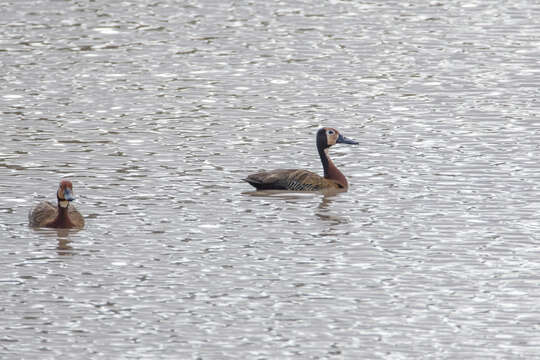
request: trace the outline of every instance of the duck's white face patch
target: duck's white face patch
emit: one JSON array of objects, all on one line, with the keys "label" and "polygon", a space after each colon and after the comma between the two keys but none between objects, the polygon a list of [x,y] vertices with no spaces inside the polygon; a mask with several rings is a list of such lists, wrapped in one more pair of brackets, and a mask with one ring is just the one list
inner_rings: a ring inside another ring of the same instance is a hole
[{"label": "duck's white face patch", "polygon": [[69,204],[69,201],[64,200],[60,200],[59,202],[59,206],[63,208],[67,208]]},{"label": "duck's white face patch", "polygon": [[326,131],[327,141],[328,146],[330,146],[335,145],[339,136],[339,135],[338,131],[332,128],[328,128]]}]

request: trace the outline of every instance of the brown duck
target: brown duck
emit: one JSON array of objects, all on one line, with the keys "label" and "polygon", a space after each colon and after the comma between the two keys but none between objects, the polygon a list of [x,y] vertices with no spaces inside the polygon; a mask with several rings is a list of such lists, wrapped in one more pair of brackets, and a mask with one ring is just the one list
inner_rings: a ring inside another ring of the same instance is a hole
[{"label": "brown duck", "polygon": [[85,223],[81,214],[76,210],[74,206],[70,206],[70,202],[74,200],[71,180],[62,180],[57,191],[57,198],[58,202],[56,206],[50,202],[41,202],[32,209],[29,214],[29,225],[33,227],[66,228],[83,228]]},{"label": "brown duck", "polygon": [[357,144],[359,143],[343,136],[335,128],[322,128],[317,131],[316,140],[317,148],[319,153],[324,171],[324,178],[310,171],[298,169],[281,169],[269,171],[264,171],[249,175],[244,181],[248,182],[258,190],[282,190],[305,191],[338,190],[341,191],[347,191],[348,187],[348,183],[346,178],[337,168],[328,155],[328,149],[333,145],[338,143],[349,144]]}]

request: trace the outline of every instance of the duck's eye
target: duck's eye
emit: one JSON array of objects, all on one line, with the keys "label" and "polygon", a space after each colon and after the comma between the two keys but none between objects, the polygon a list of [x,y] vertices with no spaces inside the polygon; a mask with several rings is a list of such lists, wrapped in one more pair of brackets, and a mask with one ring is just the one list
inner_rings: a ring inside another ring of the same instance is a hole
[{"label": "duck's eye", "polygon": [[334,135],[335,133],[336,132],[332,130],[328,130],[327,133],[329,135]]}]

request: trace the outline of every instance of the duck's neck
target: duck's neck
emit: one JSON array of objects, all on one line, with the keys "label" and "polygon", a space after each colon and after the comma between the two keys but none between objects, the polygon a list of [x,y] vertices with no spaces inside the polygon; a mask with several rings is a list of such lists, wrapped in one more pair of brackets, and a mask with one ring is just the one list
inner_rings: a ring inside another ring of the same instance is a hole
[{"label": "duck's neck", "polygon": [[324,178],[329,179],[334,181],[338,184],[343,188],[348,189],[348,183],[346,177],[339,170],[335,165],[328,155],[328,148],[324,149],[322,147],[318,147],[318,149],[322,164],[324,172]]},{"label": "duck's neck", "polygon": [[69,217],[68,213],[69,209],[68,210],[69,202],[62,200],[58,199],[58,214],[54,221],[48,225],[48,227],[57,228],[69,228],[74,227],[74,225]]}]

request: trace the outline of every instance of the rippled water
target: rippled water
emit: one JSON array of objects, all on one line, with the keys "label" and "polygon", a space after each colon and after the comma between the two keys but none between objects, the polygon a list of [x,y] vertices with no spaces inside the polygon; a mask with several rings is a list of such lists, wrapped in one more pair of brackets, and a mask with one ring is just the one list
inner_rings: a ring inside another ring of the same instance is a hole
[{"label": "rippled water", "polygon": [[[531,1],[416,2],[351,2],[137,1],[3,1],[0,16],[0,110],[3,127],[0,146],[0,227],[2,231],[0,327],[1,358],[124,358],[273,359],[534,358],[540,356],[539,148],[540,8]],[[314,194],[281,194],[257,197],[241,178],[260,169],[296,167],[322,171],[314,144],[314,133],[320,125],[334,126],[361,145],[333,147],[330,155],[350,180],[349,192],[330,197]],[[35,230],[27,227],[27,212],[36,201],[53,200],[58,181],[65,176],[73,180],[77,206],[88,222],[82,231]]]}]

